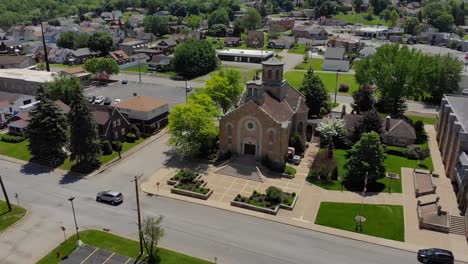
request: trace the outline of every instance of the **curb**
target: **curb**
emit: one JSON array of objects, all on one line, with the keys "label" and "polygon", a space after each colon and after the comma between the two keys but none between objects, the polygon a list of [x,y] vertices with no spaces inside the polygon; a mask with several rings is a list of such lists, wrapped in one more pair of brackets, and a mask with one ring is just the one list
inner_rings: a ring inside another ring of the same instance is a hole
[{"label": "curb", "polygon": [[[326,235],[335,236],[360,242],[375,245],[412,253],[418,252],[413,250],[408,249],[391,246],[378,243],[374,243],[366,241],[361,240],[356,238],[349,237],[345,235],[336,234],[330,233],[312,228],[305,227],[283,222],[279,220],[270,219],[242,212],[234,211],[230,210],[226,208],[217,207],[213,205],[208,204],[204,204],[187,201],[177,197],[171,197],[159,194],[155,194],[147,192],[142,189],[141,190],[145,193],[156,197],[160,196],[165,198],[172,199],[184,202],[196,204],[200,206],[206,206],[217,209],[226,211],[232,213],[236,213],[268,221],[275,223],[283,224],[289,226],[315,232]],[[456,261],[464,263],[468,263],[467,261],[457,260]],[[384,239],[383,237],[378,239]],[[348,232],[350,231],[345,231]],[[401,242],[404,243],[406,242]]]},{"label": "curb", "polygon": [[17,225],[26,220],[26,219],[29,215],[29,211],[28,208],[20,206],[21,207],[25,209],[26,211],[24,216],[20,219],[11,225],[9,226],[5,229],[1,231],[0,230],[0,234],[1,236],[4,232],[5,233],[16,226]]}]

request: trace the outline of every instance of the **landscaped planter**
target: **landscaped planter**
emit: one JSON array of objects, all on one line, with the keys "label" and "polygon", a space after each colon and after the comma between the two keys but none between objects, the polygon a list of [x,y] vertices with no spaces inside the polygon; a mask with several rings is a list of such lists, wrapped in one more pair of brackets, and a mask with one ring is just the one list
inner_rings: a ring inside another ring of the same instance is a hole
[{"label": "landscaped planter", "polygon": [[[179,180],[175,179],[176,176],[182,171],[184,170],[181,170],[177,172],[174,176],[167,180],[167,184],[173,186],[177,184],[178,182],[179,184]],[[198,175],[194,180],[196,181],[201,180],[202,175]]]},{"label": "landscaped planter", "polygon": [[298,197],[297,193],[294,197],[294,199],[291,205],[287,205],[282,203],[280,204],[280,208],[288,210],[293,210],[294,207],[297,201]]},{"label": "landscaped planter", "polygon": [[292,175],[283,173],[280,175],[285,178],[292,179],[296,176]]},{"label": "landscaped planter", "polygon": [[170,179],[168,179],[167,182],[167,184],[173,186],[177,184],[178,182],[179,184],[179,181]]},{"label": "landscaped planter", "polygon": [[276,215],[280,207],[280,205],[275,205],[277,206],[273,209],[268,208],[264,207],[255,206],[248,203],[236,201],[231,201],[231,206],[235,206],[238,207],[255,211],[268,214],[275,215]]},{"label": "landscaped planter", "polygon": [[210,197],[213,192],[213,190],[211,189],[205,194],[195,192],[187,190],[175,188],[176,187],[172,187],[171,189],[171,193],[173,193],[190,197],[199,199],[206,200]]}]

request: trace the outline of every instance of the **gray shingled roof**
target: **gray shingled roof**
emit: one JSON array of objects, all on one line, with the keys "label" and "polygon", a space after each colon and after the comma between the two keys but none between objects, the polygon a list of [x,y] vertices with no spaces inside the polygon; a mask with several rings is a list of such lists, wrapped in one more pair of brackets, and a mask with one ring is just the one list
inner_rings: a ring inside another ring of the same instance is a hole
[{"label": "gray shingled roof", "polygon": [[464,131],[467,132],[468,130],[468,96],[446,95],[445,98],[448,102],[456,116],[458,121],[462,124]]},{"label": "gray shingled roof", "polygon": [[345,54],[345,48],[343,47],[327,47],[325,55],[325,59],[343,59],[343,58]]},{"label": "gray shingled roof", "polygon": [[262,62],[262,65],[271,65],[273,66],[278,65],[282,65],[286,64],[275,57],[272,57],[266,61]]}]

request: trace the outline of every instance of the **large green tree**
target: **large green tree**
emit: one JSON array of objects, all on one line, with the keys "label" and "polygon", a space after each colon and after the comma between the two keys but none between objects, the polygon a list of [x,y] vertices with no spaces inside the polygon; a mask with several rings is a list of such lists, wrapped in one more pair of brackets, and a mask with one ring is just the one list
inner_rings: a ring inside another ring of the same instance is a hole
[{"label": "large green tree", "polygon": [[93,59],[88,59],[85,63],[83,68],[87,71],[92,73],[94,74],[102,72],[106,72],[108,74],[118,74],[120,71],[119,65],[111,58],[91,58]]},{"label": "large green tree", "polygon": [[71,31],[67,31],[62,33],[57,41],[57,46],[62,48],[73,49],[75,44],[75,39],[76,33]]},{"label": "large green tree", "polygon": [[232,108],[238,101],[242,93],[243,89],[243,85],[241,82],[240,71],[233,69],[228,69],[226,70],[221,68],[217,73],[212,73],[210,79],[206,83],[206,93],[210,95],[213,100],[222,110],[224,114]]},{"label": "large green tree", "polygon": [[353,128],[352,129],[352,133],[350,136],[350,140],[354,142],[358,141],[361,137],[363,133],[375,132],[379,134],[382,130],[382,127],[383,121],[379,114],[376,110],[370,110],[364,114],[363,119]]},{"label": "large green tree", "polygon": [[216,143],[216,139],[218,135],[218,130],[215,124],[215,116],[212,112],[206,111],[206,106],[192,102],[187,104],[174,106],[171,111],[168,118],[169,119],[168,130],[171,136],[170,137],[169,144],[173,146],[176,152],[185,156],[196,156],[208,152],[214,148]]},{"label": "large green tree", "polygon": [[262,18],[258,11],[254,8],[247,8],[245,12],[241,19],[242,25],[246,30],[252,30],[257,29],[260,23]]},{"label": "large green tree", "polygon": [[148,257],[148,264],[155,264],[159,263],[158,253],[158,249],[157,244],[158,246],[159,241],[164,235],[164,230],[161,226],[161,223],[164,217],[161,216],[157,217],[146,217],[143,221],[141,232],[141,236],[146,253]]},{"label": "large green tree", "polygon": [[100,166],[100,159],[99,161],[100,150],[99,141],[97,133],[97,128],[87,101],[83,94],[81,87],[78,87],[73,90],[73,94],[70,106],[70,111],[68,114],[68,118],[70,126],[70,140],[69,149],[71,153],[70,157],[71,161],[76,160],[78,165],[83,169],[87,171],[92,171]]},{"label": "large green tree", "polygon": [[144,18],[144,27],[146,32],[152,33],[158,36],[161,36],[167,33],[168,33],[168,27],[169,21],[168,17],[165,17],[154,15],[150,16],[148,16]]},{"label": "large green tree", "polygon": [[29,143],[28,148],[32,156],[33,160],[53,166],[57,166],[62,163],[66,155],[63,149],[67,143],[67,121],[65,116],[60,109],[47,95],[44,89],[42,87],[38,89],[36,98],[39,102],[35,106],[30,112],[30,120],[27,129],[27,134],[29,138]]},{"label": "large green tree", "polygon": [[229,16],[227,11],[223,8],[216,10],[209,14],[207,22],[208,22],[208,26],[210,27],[216,24],[223,24],[227,26],[229,25]]},{"label": "large green tree", "polygon": [[378,134],[374,132],[362,134],[361,138],[348,152],[349,159],[345,162],[346,176],[346,180],[355,183],[352,185],[364,185],[364,179],[367,173],[369,183],[385,176],[385,159],[384,148],[381,142]]},{"label": "large green tree", "polygon": [[192,30],[199,28],[201,24],[202,18],[201,16],[195,15],[190,15],[190,16],[186,18],[187,24]]},{"label": "large green tree", "polygon": [[174,55],[173,65],[176,72],[181,75],[187,78],[191,78],[207,74],[215,69],[218,65],[218,59],[214,48],[208,41],[204,40],[188,40],[176,48]]},{"label": "large green tree", "polygon": [[109,52],[113,50],[114,46],[114,43],[112,38],[110,34],[106,32],[94,32],[89,38],[88,45],[91,51],[98,52],[99,52],[101,56],[107,56]]},{"label": "large green tree", "polygon": [[321,115],[319,114],[324,112],[322,109],[325,109],[325,112],[328,112],[331,110],[330,104],[330,100],[328,92],[319,76],[313,73],[313,72],[310,68],[304,78],[300,91],[305,95],[306,99],[306,103],[309,108],[309,115],[314,116]]},{"label": "large green tree", "polygon": [[359,114],[362,112],[366,112],[374,108],[375,102],[375,98],[373,89],[369,86],[362,86],[352,94],[353,100],[354,100],[353,109]]},{"label": "large green tree", "polygon": [[77,89],[81,89],[81,84],[78,78],[71,76],[61,74],[55,77],[53,81],[47,84],[47,89],[51,99],[54,100],[60,100],[64,103],[68,105],[70,104],[73,96]]},{"label": "large green tree", "polygon": [[430,68],[429,73],[427,76],[427,90],[431,96],[434,101],[439,102],[442,98],[444,94],[460,94],[462,90],[460,86],[461,78],[461,74],[463,70],[463,63],[456,58],[448,54],[446,55],[438,55],[428,58],[427,64]]}]

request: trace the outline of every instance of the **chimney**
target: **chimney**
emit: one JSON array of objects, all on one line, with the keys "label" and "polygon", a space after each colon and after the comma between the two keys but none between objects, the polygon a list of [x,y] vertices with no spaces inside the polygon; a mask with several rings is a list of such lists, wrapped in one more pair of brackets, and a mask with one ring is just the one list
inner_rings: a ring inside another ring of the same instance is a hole
[{"label": "chimney", "polygon": [[135,93],[134,91],[133,96],[135,96],[136,98],[137,94],[136,91]]},{"label": "chimney", "polygon": [[385,130],[387,133],[390,129],[390,127],[391,117],[389,116],[386,117],[385,126]]}]

